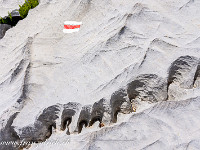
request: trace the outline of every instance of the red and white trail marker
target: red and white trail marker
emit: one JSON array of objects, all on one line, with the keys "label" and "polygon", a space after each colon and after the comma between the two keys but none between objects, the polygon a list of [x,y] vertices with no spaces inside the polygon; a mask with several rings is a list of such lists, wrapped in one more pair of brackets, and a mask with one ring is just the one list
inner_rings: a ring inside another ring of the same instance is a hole
[{"label": "red and white trail marker", "polygon": [[83,22],[69,21],[65,21],[64,23],[64,27],[63,32],[65,33],[69,33],[78,32],[82,23]]}]

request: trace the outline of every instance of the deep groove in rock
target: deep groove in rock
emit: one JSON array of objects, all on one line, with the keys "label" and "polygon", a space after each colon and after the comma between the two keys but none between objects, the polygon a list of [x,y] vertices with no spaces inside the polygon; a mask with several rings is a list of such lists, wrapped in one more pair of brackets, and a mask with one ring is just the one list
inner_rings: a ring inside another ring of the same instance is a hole
[{"label": "deep groove in rock", "polygon": [[[18,144],[20,140],[20,137],[19,137],[14,129],[13,125],[12,127],[13,122],[16,117],[18,113],[14,113],[8,120],[5,127],[4,126],[3,130],[0,130],[0,142],[6,141],[10,142],[8,141],[16,141]],[[9,149],[14,150],[18,150],[18,148],[16,147],[13,146],[15,145],[0,145],[0,150],[5,150]]]},{"label": "deep groove in rock", "polygon": [[142,74],[138,76],[133,80],[133,81],[128,84],[127,93],[130,100],[130,101],[133,99],[140,98],[142,102],[143,101],[148,101],[152,103],[154,102],[163,101],[167,99],[167,85],[166,81],[162,78],[158,76],[155,74]]},{"label": "deep groove in rock", "polygon": [[13,72],[11,76],[11,78],[10,82],[13,82],[14,80],[23,69],[24,63],[25,63],[24,59],[22,59],[16,68]]},{"label": "deep groove in rock", "polygon": [[86,128],[88,126],[88,122],[86,120],[82,120],[82,122],[81,120],[78,126],[78,133],[81,133],[83,126],[85,125]]},{"label": "deep groove in rock", "polygon": [[120,111],[120,109],[116,110],[113,116],[113,118],[112,122],[115,123],[117,122],[117,116]]},{"label": "deep groove in rock", "polygon": [[89,124],[89,126],[91,126],[97,121],[99,121],[100,124],[102,122],[102,118],[99,116],[94,116],[96,117],[92,118]]},{"label": "deep groove in rock", "polygon": [[197,68],[194,78],[193,85],[194,86],[197,79],[198,78],[200,77],[200,65],[198,65]]},{"label": "deep groove in rock", "polygon": [[48,127],[48,129],[49,133],[47,133],[46,138],[45,140],[49,138],[52,134],[53,127],[55,130],[56,128],[56,124],[55,123],[51,125]]},{"label": "deep groove in rock", "polygon": [[66,118],[65,118],[61,125],[61,130],[65,131],[63,130],[67,129],[65,128],[69,126],[72,121],[72,118],[70,117]]},{"label": "deep groove in rock", "polygon": [[[176,88],[185,89],[189,89],[193,88],[196,80],[197,80],[199,72],[199,60],[197,57],[186,55],[187,56],[182,56],[176,59],[171,65],[168,72],[167,87],[167,99],[174,99],[175,95],[173,93],[177,92],[179,90]],[[173,85],[173,86],[170,85],[174,84]]]}]

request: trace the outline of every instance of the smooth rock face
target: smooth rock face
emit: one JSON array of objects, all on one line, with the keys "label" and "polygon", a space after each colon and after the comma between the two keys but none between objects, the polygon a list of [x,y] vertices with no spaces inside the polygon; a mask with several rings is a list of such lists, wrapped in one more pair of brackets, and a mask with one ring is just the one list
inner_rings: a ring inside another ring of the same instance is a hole
[{"label": "smooth rock face", "polygon": [[[174,0],[163,1],[151,0],[100,0],[41,0],[39,6],[29,12],[28,16],[11,29],[6,31],[6,35],[0,41],[0,124],[1,140],[33,141],[38,142],[56,140],[60,141],[70,139],[70,143],[55,145],[32,144],[30,149],[48,150],[53,149],[63,150],[67,148],[84,150],[137,149],[155,149],[178,150],[199,148],[199,110],[199,102],[200,90],[199,85],[200,33],[199,27],[200,23],[200,1],[184,0],[180,1]],[[68,20],[83,22],[79,32],[72,34],[63,34],[63,23]],[[18,8],[19,1],[0,0],[0,16],[5,16],[8,12]],[[1,145],[0,149],[6,149],[6,145]],[[16,117],[12,117],[17,112]],[[134,104],[138,107],[133,108]]]},{"label": "smooth rock face", "polygon": [[0,24],[0,38],[1,40],[4,36],[7,30],[11,28],[11,25],[4,24]]},{"label": "smooth rock face", "polygon": [[183,101],[175,102],[163,102],[159,103],[143,112],[132,115],[129,119],[122,123],[118,125],[111,127],[105,128],[99,131],[89,135],[91,142],[85,146],[79,149],[114,149],[118,150],[125,149],[130,149],[130,148],[135,150],[139,149],[152,150],[162,149],[166,150],[175,149],[181,150],[186,149],[197,150],[200,145],[199,141],[200,137],[200,133],[198,131],[200,120],[199,114],[200,110],[194,109],[194,106],[200,107],[200,97],[196,98]]},{"label": "smooth rock face", "polygon": [[22,5],[24,2],[24,0],[16,0],[12,1],[8,0],[0,0],[0,16],[3,17],[8,15],[8,12],[12,12],[14,10],[19,8],[19,5]]}]

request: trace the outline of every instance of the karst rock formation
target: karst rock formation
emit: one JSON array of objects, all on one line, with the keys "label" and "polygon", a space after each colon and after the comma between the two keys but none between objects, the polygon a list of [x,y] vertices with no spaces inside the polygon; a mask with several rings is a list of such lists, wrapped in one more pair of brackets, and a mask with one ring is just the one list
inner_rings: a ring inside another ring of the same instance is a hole
[{"label": "karst rock formation", "polygon": [[[12,27],[0,24],[0,146],[0,150],[18,150],[22,149],[53,150],[170,150],[200,150],[200,0],[41,0],[38,6],[30,10],[28,16]],[[0,0],[0,16],[6,16],[8,11],[16,10],[24,1],[17,0]],[[68,34],[63,33],[63,26],[65,21],[78,21],[82,24],[79,32]],[[18,146],[2,144],[3,141],[28,142],[32,144]],[[49,141],[58,141],[58,144],[43,144]]]}]

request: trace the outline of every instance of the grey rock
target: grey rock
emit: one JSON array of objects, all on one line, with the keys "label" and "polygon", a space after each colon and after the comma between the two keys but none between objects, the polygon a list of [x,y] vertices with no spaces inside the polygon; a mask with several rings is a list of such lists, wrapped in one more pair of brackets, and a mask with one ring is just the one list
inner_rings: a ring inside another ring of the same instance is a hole
[{"label": "grey rock", "polygon": [[52,126],[47,126],[42,123],[43,122],[38,121],[36,122],[35,122],[33,127],[31,126],[24,127],[21,129],[20,130],[20,139],[21,141],[30,142],[42,142],[44,141],[51,136],[52,132]]},{"label": "grey rock", "polygon": [[188,89],[193,87],[194,80],[195,74],[197,70],[197,67],[199,63],[199,59],[195,57],[191,56],[182,56],[173,62],[169,70],[168,85],[173,84],[171,83],[179,85],[182,88]]},{"label": "grey rock", "polygon": [[63,108],[64,108],[62,113],[61,120],[61,130],[65,130],[67,126],[68,129],[67,132],[68,136],[70,134],[69,125],[71,124],[73,117],[73,115],[74,117],[79,109],[80,109],[81,105],[78,103],[72,102],[67,103],[69,104],[64,104]]},{"label": "grey rock", "polygon": [[56,128],[56,119],[60,118],[59,117],[58,114],[60,110],[60,106],[58,105],[53,105],[43,110],[43,111],[36,120],[33,126],[28,126],[21,129],[20,130],[20,139],[21,141],[32,142],[42,142],[44,141],[51,136],[52,132],[52,128]]},{"label": "grey rock", "polygon": [[19,11],[20,10],[16,9],[12,11],[11,14],[12,17],[21,17],[19,13]]},{"label": "grey rock", "polygon": [[1,40],[4,36],[6,31],[11,28],[11,25],[5,24],[0,24],[0,38]]},{"label": "grey rock", "polygon": [[[89,144],[82,149],[103,149],[105,148],[110,149],[114,148],[119,150],[124,149],[129,149],[133,147],[134,142],[134,149],[139,149],[160,150],[158,149],[166,150],[177,149],[182,150],[188,148],[192,150],[197,150],[199,147],[199,139],[200,135],[198,131],[199,127],[200,117],[199,118],[200,110],[197,108],[200,108],[200,97],[185,100],[177,101],[165,101],[158,103],[142,112],[137,113],[132,115],[128,120],[117,125],[102,129],[97,132],[93,132],[89,134]],[[185,137],[189,138],[187,142],[184,140],[180,140]],[[179,134],[174,133],[174,130],[179,130]],[[105,142],[102,144],[98,141],[103,141],[109,141],[109,142]],[[168,144],[169,138],[172,144]],[[187,136],[190,132],[191,137]],[[111,144],[110,141],[114,141],[116,141]]]},{"label": "grey rock", "polygon": [[[112,94],[110,102],[111,108],[111,121],[115,123],[116,121],[117,123],[117,114],[120,112],[126,113],[130,113],[132,111],[131,106],[131,105],[130,101],[127,101],[127,94],[125,89],[121,89],[117,91]],[[123,105],[123,104],[125,103],[127,107],[126,106],[124,110]]]},{"label": "grey rock", "polygon": [[58,105],[54,105],[52,106],[51,106],[45,109],[42,113],[38,118],[37,121],[39,121],[48,126],[53,125],[55,126],[55,121],[58,117],[59,118],[58,114],[60,110],[60,107]]},{"label": "grey rock", "polygon": [[130,100],[134,99],[139,98],[143,101],[155,102],[167,100],[167,85],[166,81],[162,78],[157,76],[158,75],[152,74],[142,74],[144,75],[139,75],[135,80],[128,84],[127,90],[128,96]]},{"label": "grey rock", "polygon": [[199,64],[196,71],[194,79],[194,87],[200,87],[200,64]]},{"label": "grey rock", "polygon": [[92,105],[87,105],[83,107],[82,108],[82,109],[80,113],[77,125],[78,131],[79,134],[82,130],[83,126],[87,127],[89,124],[90,118],[91,120],[91,115]]},{"label": "grey rock", "polygon": [[[0,140],[1,145],[0,146],[0,150],[19,150],[19,146],[18,145],[14,145],[17,143],[19,143],[19,137],[15,131],[13,126],[12,125],[13,121],[16,117],[17,113],[16,113],[12,115],[7,122],[6,126],[1,130],[0,131]],[[6,144],[4,143],[3,145],[1,142],[16,142],[15,144],[8,143]]]},{"label": "grey rock", "polygon": [[[92,126],[96,121],[100,121],[98,122],[102,123],[102,121],[105,122],[109,121],[107,120],[110,119],[110,105],[109,105],[107,100],[103,98],[97,102],[94,103],[92,107],[91,118],[89,125],[90,126]],[[109,116],[107,119],[108,113],[109,115]],[[107,116],[106,115],[107,113]]]},{"label": "grey rock", "polygon": [[16,9],[11,12],[12,20],[12,26],[15,26],[18,22],[18,21],[23,19],[20,15],[18,9]]}]

